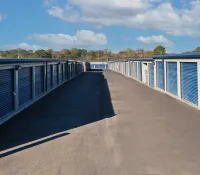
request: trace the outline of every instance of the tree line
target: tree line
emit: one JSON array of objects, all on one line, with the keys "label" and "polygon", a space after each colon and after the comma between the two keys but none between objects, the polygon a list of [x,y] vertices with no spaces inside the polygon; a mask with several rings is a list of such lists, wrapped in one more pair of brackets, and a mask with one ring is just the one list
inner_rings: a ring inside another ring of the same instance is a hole
[{"label": "tree line", "polygon": [[90,50],[74,48],[70,49],[63,49],[59,51],[54,51],[50,49],[48,50],[38,50],[34,51],[32,50],[16,49],[10,50],[0,51],[0,58],[57,58],[62,59],[83,60],[106,60],[111,58],[114,59],[138,58],[149,58],[153,56],[154,55],[162,55],[166,54],[166,49],[162,46],[158,46],[152,51],[141,49],[136,49],[128,48],[121,51],[117,53],[113,53],[112,51],[107,49],[101,50]]}]

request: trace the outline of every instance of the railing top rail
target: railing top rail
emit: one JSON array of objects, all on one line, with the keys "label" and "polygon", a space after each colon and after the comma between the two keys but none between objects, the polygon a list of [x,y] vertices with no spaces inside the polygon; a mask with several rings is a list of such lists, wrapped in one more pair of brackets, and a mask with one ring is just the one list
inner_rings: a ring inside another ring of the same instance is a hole
[{"label": "railing top rail", "polygon": [[58,59],[44,58],[46,59],[37,58],[31,59],[33,58],[18,58],[20,59],[16,58],[2,58],[4,59],[0,59],[0,64],[11,64],[15,63],[13,64],[18,63],[31,63],[46,62],[59,62],[57,63],[62,62],[68,62],[66,61],[71,62],[78,62],[75,60],[62,59]]},{"label": "railing top rail", "polygon": [[142,61],[147,62],[145,61],[152,62],[155,60],[153,58],[129,58],[128,61]]},{"label": "railing top rail", "polygon": [[161,55],[153,56],[153,59],[186,59],[190,58],[191,60],[191,58],[196,59],[200,59],[200,53],[192,53],[190,54],[175,54],[165,55]]},{"label": "railing top rail", "polygon": [[86,62],[95,63],[101,62],[102,63],[107,63],[107,61],[95,60],[91,60]]},{"label": "railing top rail", "polygon": [[108,62],[127,62],[129,60],[125,59],[109,59]]},{"label": "railing top rail", "polygon": [[140,61],[143,62],[141,61],[148,62],[152,62],[155,60],[152,58],[130,58],[126,59],[110,59],[109,62],[121,62],[134,61]]}]

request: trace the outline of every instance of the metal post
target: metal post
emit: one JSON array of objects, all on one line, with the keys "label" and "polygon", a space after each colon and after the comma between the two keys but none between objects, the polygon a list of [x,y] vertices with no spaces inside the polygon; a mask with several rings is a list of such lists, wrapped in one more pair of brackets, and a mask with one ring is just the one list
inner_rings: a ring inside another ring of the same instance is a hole
[{"label": "metal post", "polygon": [[18,81],[19,75],[18,77],[19,73],[18,75],[18,69],[14,69],[14,110],[17,111],[19,107],[19,86]]},{"label": "metal post", "polygon": [[32,95],[33,101],[36,97],[35,96],[35,66],[33,66],[32,69]]},{"label": "metal post", "polygon": [[60,83],[60,77],[59,79],[60,75],[59,74],[60,70],[59,72],[60,67],[59,63],[56,64],[57,68],[57,87]]},{"label": "metal post", "polygon": [[154,67],[154,88],[157,88],[157,62],[155,60],[154,64],[155,62]]},{"label": "metal post", "polygon": [[48,91],[47,90],[47,66],[45,65],[43,66],[44,70],[43,69],[44,73],[44,92]]},{"label": "metal post", "polygon": [[139,80],[139,62],[136,62],[137,68],[137,74],[136,79]]},{"label": "metal post", "polygon": [[177,86],[178,90],[177,88],[178,94],[178,98],[182,99],[181,98],[181,71],[180,73],[181,70],[180,65],[180,61],[177,61]]},{"label": "metal post", "polygon": [[51,88],[53,88],[54,84],[54,65],[52,63],[51,68]]},{"label": "metal post", "polygon": [[164,61],[163,65],[164,63],[164,90],[167,91],[167,65],[166,61],[162,60]]},{"label": "metal post", "polygon": [[65,63],[62,63],[62,81],[66,80],[65,79]]},{"label": "metal post", "polygon": [[197,72],[198,78],[198,105],[200,108],[200,61],[198,61],[197,64],[197,68],[198,74]]}]

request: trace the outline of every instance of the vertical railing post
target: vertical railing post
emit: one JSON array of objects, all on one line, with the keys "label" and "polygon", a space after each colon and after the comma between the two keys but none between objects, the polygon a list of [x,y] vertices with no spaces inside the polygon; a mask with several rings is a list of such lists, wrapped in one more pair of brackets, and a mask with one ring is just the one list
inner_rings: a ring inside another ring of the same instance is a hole
[{"label": "vertical railing post", "polygon": [[154,88],[157,88],[157,62],[155,60],[154,65]]},{"label": "vertical railing post", "polygon": [[60,83],[60,77],[61,67],[61,63],[58,63],[58,86]]},{"label": "vertical railing post", "polygon": [[137,68],[137,74],[136,79],[139,80],[139,62],[136,62]]},{"label": "vertical railing post", "polygon": [[147,63],[148,76],[147,78],[148,78],[147,82],[148,80],[148,86],[150,86],[150,65],[149,67],[150,63]]},{"label": "vertical railing post", "polygon": [[57,63],[56,65],[57,67],[57,87],[60,83],[60,73],[59,75],[60,71],[60,65],[59,64],[61,63]]},{"label": "vertical railing post", "polygon": [[182,99],[181,98],[181,70],[180,61],[177,61],[177,84],[178,98]]},{"label": "vertical railing post", "polygon": [[32,96],[33,100],[36,98],[35,93],[35,66],[33,66],[32,69]]},{"label": "vertical railing post", "polygon": [[65,63],[62,63],[62,80],[64,83],[65,79]]},{"label": "vertical railing post", "polygon": [[163,65],[164,63],[164,91],[167,91],[167,64],[165,60],[162,61],[164,61]]},{"label": "vertical railing post", "polygon": [[17,111],[19,107],[19,86],[18,82],[19,78],[19,73],[18,68],[15,68],[14,71],[14,110]]},{"label": "vertical railing post", "polygon": [[53,90],[54,84],[54,64],[52,64],[51,67],[51,87]]},{"label": "vertical railing post", "polygon": [[197,64],[197,68],[198,74],[197,72],[198,80],[198,107],[200,107],[200,61],[198,61]]},{"label": "vertical railing post", "polygon": [[69,69],[68,60],[66,63],[66,67],[67,71],[66,69],[67,76],[66,74],[67,77],[67,81],[69,78]]},{"label": "vertical railing post", "polygon": [[128,60],[128,77],[130,77],[130,62]]},{"label": "vertical railing post", "polygon": [[45,63],[43,67],[44,67],[44,71],[43,69],[44,73],[44,92],[48,91],[47,90],[47,65]]}]

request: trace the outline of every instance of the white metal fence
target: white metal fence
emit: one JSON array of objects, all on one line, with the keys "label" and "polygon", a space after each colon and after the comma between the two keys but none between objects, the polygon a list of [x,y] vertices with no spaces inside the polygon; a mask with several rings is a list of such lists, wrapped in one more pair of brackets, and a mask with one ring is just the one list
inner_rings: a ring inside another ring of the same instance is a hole
[{"label": "white metal fence", "polygon": [[200,54],[196,54],[192,55],[179,55],[159,56],[149,59],[131,59],[120,61],[119,60],[115,61],[108,61],[108,68],[114,71],[121,73],[126,76],[132,78],[145,84],[154,89],[159,90],[168,94],[193,106],[200,108]]}]

